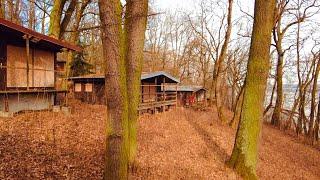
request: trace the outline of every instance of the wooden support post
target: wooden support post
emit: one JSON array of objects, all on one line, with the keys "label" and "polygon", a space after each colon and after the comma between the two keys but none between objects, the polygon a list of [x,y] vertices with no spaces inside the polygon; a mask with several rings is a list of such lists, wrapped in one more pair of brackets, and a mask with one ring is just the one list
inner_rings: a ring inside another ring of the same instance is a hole
[{"label": "wooden support post", "polygon": [[148,85],[148,101],[146,102],[150,102],[151,96],[151,87],[152,86]]},{"label": "wooden support post", "polygon": [[[66,62],[67,60],[65,67],[65,77],[64,79],[65,85],[64,89],[68,91],[69,87],[68,86],[68,82],[70,67],[70,63],[72,59],[72,53],[71,51],[67,49],[63,49],[63,52],[66,53],[67,53],[67,58]],[[66,94],[64,98],[65,98],[65,106],[69,105],[68,104],[68,94]]]},{"label": "wooden support post", "polygon": [[7,95],[4,101],[4,107],[5,105],[4,110],[5,112],[9,112],[9,104],[8,97]]},{"label": "wooden support post", "polygon": [[165,109],[165,105],[164,105],[166,100],[165,87],[165,76],[163,79],[163,88],[162,86],[163,90],[162,88],[163,95],[162,99],[163,97],[163,103],[162,110],[164,113]]},{"label": "wooden support post", "polygon": [[144,103],[144,97],[145,99],[144,94],[144,88],[143,84],[140,85],[141,89],[141,98],[140,96],[141,99],[140,104],[143,103]]},{"label": "wooden support post", "polygon": [[31,57],[32,61],[31,64],[32,62],[31,66],[32,64],[31,70],[32,68],[32,87],[35,87],[35,79],[34,76],[35,78],[34,73],[34,62],[35,58],[34,60],[35,54],[34,56],[35,52],[34,51],[36,50],[32,49],[32,56]]},{"label": "wooden support post", "polygon": [[158,100],[158,96],[157,98],[158,94],[157,95],[158,90],[157,77],[155,79],[155,102],[159,101]]},{"label": "wooden support post", "polygon": [[29,70],[30,54],[30,37],[29,35],[25,35],[24,37],[26,41],[26,55],[27,59],[26,62],[27,68],[26,66],[27,70],[27,90],[29,90],[30,77],[29,76]]},{"label": "wooden support post", "polygon": [[178,105],[178,94],[177,93],[178,85],[176,83],[176,87],[175,90],[176,88],[175,94],[176,98],[175,96],[176,102],[176,109]]}]

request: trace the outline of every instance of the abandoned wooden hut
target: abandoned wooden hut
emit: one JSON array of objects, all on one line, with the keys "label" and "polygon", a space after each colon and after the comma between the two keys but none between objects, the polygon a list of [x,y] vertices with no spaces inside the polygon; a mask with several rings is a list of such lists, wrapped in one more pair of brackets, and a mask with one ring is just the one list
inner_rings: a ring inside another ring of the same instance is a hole
[{"label": "abandoned wooden hut", "polygon": [[90,104],[98,104],[103,105],[101,104],[106,104],[105,93],[105,79],[104,75],[100,75],[90,74],[91,75],[86,75],[75,77],[68,78],[72,81],[73,86],[72,90],[73,92],[74,98]]},{"label": "abandoned wooden hut", "polygon": [[194,104],[205,103],[206,103],[206,94],[207,90],[204,88],[200,86],[184,85],[182,85],[177,87],[177,90],[176,90],[172,88],[167,89],[167,91],[177,91],[178,101],[178,106],[190,106]]},{"label": "abandoned wooden hut", "polygon": [[[180,81],[167,73],[162,71],[158,71],[160,72],[142,73],[141,80],[141,100],[139,108],[140,111],[145,111],[152,110],[150,111],[159,110],[163,110],[172,106],[176,106],[177,102],[177,95],[176,91],[165,91],[169,88],[174,89]],[[73,77],[69,78],[73,83],[73,92],[75,98],[87,103],[94,104],[105,104],[106,101],[104,93],[105,91],[105,79],[103,75],[84,75],[86,76]]]},{"label": "abandoned wooden hut", "polygon": [[56,97],[58,93],[66,93],[66,90],[56,88],[57,53],[63,51],[81,51],[81,48],[44,35],[31,30],[0,18],[0,113],[12,113],[27,110],[40,110],[49,109],[55,104],[59,103]]},{"label": "abandoned wooden hut", "polygon": [[167,89],[177,89],[178,84],[180,81],[169,74],[163,71],[156,71],[158,72],[142,73],[141,80],[141,102],[139,106],[139,109],[141,112],[146,111],[150,111],[150,110],[154,112],[159,111],[163,111],[170,108],[170,107],[177,106],[177,91],[171,90],[173,91],[167,91]]}]

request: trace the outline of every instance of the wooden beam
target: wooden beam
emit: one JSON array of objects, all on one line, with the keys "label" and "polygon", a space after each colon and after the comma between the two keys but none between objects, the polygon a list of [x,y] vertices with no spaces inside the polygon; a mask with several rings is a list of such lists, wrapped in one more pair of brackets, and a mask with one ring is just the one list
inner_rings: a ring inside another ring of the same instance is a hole
[{"label": "wooden beam", "polygon": [[27,59],[26,61],[27,65],[26,63],[27,67],[26,65],[27,71],[27,90],[29,90],[29,85],[30,81],[29,72],[30,70],[29,69],[30,53],[30,37],[29,35],[25,35],[24,37],[26,41],[26,55]]}]

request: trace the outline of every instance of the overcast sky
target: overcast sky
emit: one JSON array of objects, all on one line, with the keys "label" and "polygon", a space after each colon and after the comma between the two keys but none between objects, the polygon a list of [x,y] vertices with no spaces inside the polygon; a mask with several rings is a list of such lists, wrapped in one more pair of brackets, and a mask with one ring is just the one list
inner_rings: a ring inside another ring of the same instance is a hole
[{"label": "overcast sky", "polygon": [[194,5],[195,7],[195,2],[198,0],[155,0],[155,3],[157,7],[164,10],[165,9],[178,9],[183,8],[181,9],[191,10]]}]

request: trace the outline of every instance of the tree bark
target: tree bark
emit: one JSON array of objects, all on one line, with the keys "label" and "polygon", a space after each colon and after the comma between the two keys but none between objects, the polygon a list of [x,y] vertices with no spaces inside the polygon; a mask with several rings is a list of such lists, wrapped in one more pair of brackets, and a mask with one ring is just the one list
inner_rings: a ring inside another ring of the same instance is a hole
[{"label": "tree bark", "polygon": [[129,131],[129,160],[132,164],[135,158],[137,149],[137,144],[136,139],[137,129],[136,125],[138,117],[138,109],[140,101],[140,94],[141,74],[143,59],[143,54],[145,35],[146,27],[147,23],[148,5],[148,0],[127,0],[126,8],[125,21],[126,50],[126,57],[127,79],[128,107]]},{"label": "tree bark", "polygon": [[99,3],[101,26],[102,24],[102,38],[104,57],[104,61],[106,69],[105,76],[106,87],[107,115],[106,142],[106,158],[104,179],[127,179],[128,167],[128,113],[126,76],[126,72],[124,58],[124,37],[122,29],[122,8],[119,0],[109,0],[111,1],[100,0]]},{"label": "tree bark", "polygon": [[235,129],[238,125],[240,120],[241,112],[242,105],[243,101],[244,89],[244,87],[242,87],[240,92],[237,98],[236,105],[234,110],[234,114],[232,119],[230,123],[229,122],[229,126],[230,126]]},{"label": "tree bark", "polygon": [[314,121],[316,105],[316,99],[317,87],[318,79],[320,68],[320,60],[318,60],[317,65],[315,71],[313,82],[312,90],[311,95],[311,103],[310,118],[308,132],[308,136],[312,141],[312,143],[314,138],[315,133],[314,128],[315,123]]},{"label": "tree bark", "polygon": [[215,97],[217,110],[219,119],[224,122],[226,121],[226,119],[223,114],[222,108],[223,108],[220,90],[221,81],[220,76],[222,65],[227,55],[228,47],[231,35],[232,27],[232,18],[233,4],[233,0],[228,0],[228,7],[227,24],[227,28],[223,45],[222,46],[221,51],[217,60],[215,63],[213,73],[213,89]]},{"label": "tree bark", "polygon": [[[314,133],[315,141],[319,141],[319,131],[320,127],[319,129],[320,123],[320,104],[318,101],[318,110],[315,124]],[[320,96],[319,94],[319,98],[320,100]]]},{"label": "tree bark", "polygon": [[5,8],[4,0],[0,0],[0,18],[5,18],[5,9],[4,6]]},{"label": "tree bark", "polygon": [[275,91],[276,83],[276,81],[273,86],[272,93],[271,94],[270,101],[268,105],[265,109],[263,113],[263,116],[265,116],[272,107],[273,103],[274,91]]},{"label": "tree bark", "polygon": [[276,102],[272,116],[271,120],[271,124],[275,126],[280,128],[281,117],[281,113],[283,102],[283,85],[282,81],[283,77],[283,62],[284,54],[282,50],[281,45],[282,42],[278,40],[277,50],[278,52],[278,58],[276,73],[276,78],[277,84],[276,82],[277,87],[276,89],[277,95]]},{"label": "tree bark", "polygon": [[60,28],[61,29],[59,35],[59,39],[62,39],[63,35],[64,35],[65,31],[69,24],[73,13],[75,9],[77,4],[77,0],[72,0],[69,5],[64,17],[61,23]]},{"label": "tree bark", "polygon": [[233,151],[228,164],[238,172],[242,176],[246,179],[257,179],[256,171],[256,167],[258,155],[258,142],[261,125],[261,120],[263,113],[263,107],[266,87],[269,69],[270,54],[271,34],[274,23],[274,13],[276,2],[276,0],[255,0],[254,18],[254,22],[249,57],[247,70],[247,75],[244,88],[244,94],[240,120],[238,128]]},{"label": "tree bark", "polygon": [[60,37],[61,28],[60,27],[60,23],[62,15],[63,8],[66,2],[66,0],[55,0],[54,2],[50,16],[49,34],[49,36],[59,39]]}]

